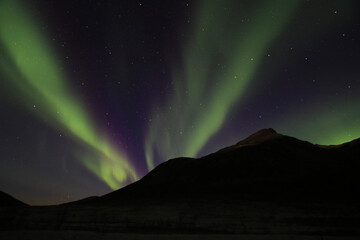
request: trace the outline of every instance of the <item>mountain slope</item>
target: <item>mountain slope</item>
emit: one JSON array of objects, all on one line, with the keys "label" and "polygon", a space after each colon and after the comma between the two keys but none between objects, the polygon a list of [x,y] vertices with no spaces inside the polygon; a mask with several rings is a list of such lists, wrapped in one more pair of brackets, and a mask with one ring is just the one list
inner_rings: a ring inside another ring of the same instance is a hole
[{"label": "mountain slope", "polygon": [[208,194],[213,195],[226,194],[263,199],[289,198],[341,200],[351,200],[360,198],[359,188],[357,184],[360,180],[359,174],[360,168],[360,142],[357,140],[334,147],[327,148],[276,133],[273,129],[264,129],[254,134],[232,146],[198,159],[186,158],[179,158],[170,160],[161,164],[139,181],[124,188],[99,198],[98,201],[113,202],[136,195],[156,198],[174,194],[182,194],[195,195]]}]

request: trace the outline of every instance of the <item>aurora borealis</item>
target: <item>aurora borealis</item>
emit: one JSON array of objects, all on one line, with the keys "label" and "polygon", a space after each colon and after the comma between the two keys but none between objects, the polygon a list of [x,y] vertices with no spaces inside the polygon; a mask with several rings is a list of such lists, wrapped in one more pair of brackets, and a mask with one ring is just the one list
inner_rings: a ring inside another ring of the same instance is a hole
[{"label": "aurora borealis", "polygon": [[[154,113],[153,119],[146,142],[146,154],[149,170],[153,169],[153,147],[157,150],[162,160],[169,159],[179,156],[195,157],[211,136],[217,132],[224,123],[232,105],[239,100],[249,85],[269,46],[281,31],[299,2],[295,1],[286,2],[276,1],[270,3],[261,3],[254,15],[255,21],[248,24],[232,25],[223,20],[235,20],[238,13],[237,9],[221,9],[221,2],[213,1],[200,8],[199,19],[195,19],[194,39],[190,39],[191,44],[189,43],[184,55],[184,72],[174,73],[174,95],[170,100],[165,113]],[[226,69],[213,69],[210,76],[209,70],[225,64]],[[276,17],[271,10],[274,6],[278,10]],[[218,66],[213,66],[215,61],[222,59]],[[169,129],[164,131],[164,122],[166,122]]]},{"label": "aurora borealis", "polygon": [[[63,128],[70,132],[72,136],[82,141],[99,152],[99,155],[93,159],[89,158],[81,160],[87,167],[95,173],[111,187],[115,189],[119,188],[121,183],[125,182],[129,178],[133,181],[138,179],[135,171],[126,158],[119,153],[96,131],[91,122],[91,116],[87,115],[85,107],[66,85],[66,80],[58,66],[57,61],[51,57],[51,50],[32,20],[25,10],[15,1],[2,1],[0,17],[1,15],[0,23],[1,39],[4,47],[5,53],[9,55],[9,61],[14,69],[7,65],[3,66],[5,72],[9,69],[13,74],[5,75],[5,77],[10,83],[14,83],[22,95],[24,95],[24,101],[32,100],[40,102],[41,108],[38,113],[48,115],[50,120],[60,124],[59,128]],[[37,104],[32,106],[36,108]]]},{"label": "aurora borealis", "polygon": [[25,201],[36,204],[65,202],[93,195],[104,194],[137,180],[163,161],[180,156],[199,157],[235,143],[250,134],[262,128],[272,127],[281,133],[319,144],[337,144],[360,137],[360,111],[358,107],[360,87],[359,3],[355,1],[309,1],[303,0],[245,1],[72,1],[20,1],[2,0],[0,4],[0,126],[1,152],[0,188]]}]

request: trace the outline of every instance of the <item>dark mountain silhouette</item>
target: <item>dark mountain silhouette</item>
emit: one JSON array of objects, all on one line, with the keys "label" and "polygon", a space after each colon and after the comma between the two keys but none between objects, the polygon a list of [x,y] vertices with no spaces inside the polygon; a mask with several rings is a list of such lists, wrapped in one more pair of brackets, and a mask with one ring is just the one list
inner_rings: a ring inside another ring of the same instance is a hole
[{"label": "dark mountain silhouette", "polygon": [[360,139],[334,147],[325,147],[316,145],[287,136],[279,134],[274,129],[263,129],[236,144],[204,157],[198,159],[186,158],[179,158],[170,160],[161,164],[139,181],[119,190],[97,199],[96,202],[117,202],[137,195],[144,197],[154,198],[175,195],[197,196],[203,194],[214,195],[218,196],[222,194],[233,195],[237,197],[248,197],[258,199],[281,199],[286,198],[314,200],[341,201],[351,201],[359,198],[360,192],[358,185],[360,181]]},{"label": "dark mountain silhouette", "polygon": [[280,134],[272,129],[264,129],[233,145],[198,159],[188,158],[178,158],[167,161],[159,165],[140,180],[123,188],[100,197],[91,197],[78,201],[57,206],[20,208],[15,210],[0,206],[0,230],[11,230],[84,231],[155,234],[167,234],[254,234],[258,236],[265,236],[269,239],[276,239],[280,236],[328,236],[340,239],[344,236],[360,236],[360,139],[335,146],[321,146]]},{"label": "dark mountain silhouette", "polygon": [[0,192],[0,207],[18,206],[25,206],[28,205],[16,199],[10,195],[1,191]]}]

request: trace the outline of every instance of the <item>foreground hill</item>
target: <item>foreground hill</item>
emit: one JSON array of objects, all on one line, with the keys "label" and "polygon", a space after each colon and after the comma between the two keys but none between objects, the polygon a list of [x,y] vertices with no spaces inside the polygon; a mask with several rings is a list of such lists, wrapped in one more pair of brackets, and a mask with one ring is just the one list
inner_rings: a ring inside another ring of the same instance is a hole
[{"label": "foreground hill", "polygon": [[283,239],[310,239],[319,238],[343,239],[350,237],[357,239],[360,234],[360,194],[358,185],[360,181],[360,139],[337,146],[321,146],[280,134],[271,129],[264,129],[231,146],[199,159],[187,158],[179,158],[170,160],[161,164],[140,180],[121,189],[100,197],[92,197],[79,201],[58,206],[21,208],[9,211],[5,208],[0,208],[0,230],[6,230],[10,234],[16,230],[37,232],[46,230],[56,235],[69,230],[71,235],[82,232],[100,232],[104,234],[119,234],[142,233],[150,239],[156,239],[160,236],[151,234],[171,234],[172,238],[180,234],[186,234],[186,240],[192,234],[196,236],[209,236],[209,234],[222,234],[245,237],[245,239]]}]

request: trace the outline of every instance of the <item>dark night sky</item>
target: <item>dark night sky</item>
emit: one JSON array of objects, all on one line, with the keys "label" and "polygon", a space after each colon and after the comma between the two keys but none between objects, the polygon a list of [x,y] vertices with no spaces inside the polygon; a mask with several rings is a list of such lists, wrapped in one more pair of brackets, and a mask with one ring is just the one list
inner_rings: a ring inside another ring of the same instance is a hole
[{"label": "dark night sky", "polygon": [[102,195],[140,178],[156,165],[170,158],[182,156],[197,157],[205,155],[236,142],[259,129],[272,127],[281,133],[319,144],[338,144],[360,137],[360,18],[360,1],[330,0],[222,1],[218,0],[198,1],[20,1],[2,0],[0,7],[0,189],[30,204],[50,204],[70,201],[94,195]]}]

